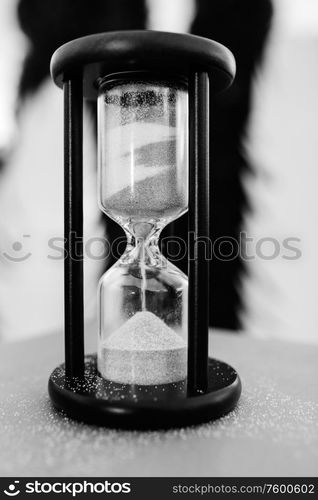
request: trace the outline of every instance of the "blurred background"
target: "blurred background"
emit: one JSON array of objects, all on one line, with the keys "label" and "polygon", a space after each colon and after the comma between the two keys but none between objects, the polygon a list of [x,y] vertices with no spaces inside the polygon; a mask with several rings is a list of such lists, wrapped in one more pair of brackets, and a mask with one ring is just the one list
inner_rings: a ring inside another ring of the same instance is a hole
[{"label": "blurred background", "polygon": [[[151,29],[192,33],[217,40],[232,50],[237,62],[237,77],[230,90],[211,99],[211,210],[212,216],[211,231],[214,241],[227,241],[212,262],[210,279],[212,291],[210,322],[212,326],[260,337],[318,343],[318,262],[316,257],[318,206],[316,191],[318,184],[317,98],[318,78],[318,0],[2,0],[0,8],[0,340],[12,341],[63,329],[63,261],[62,257],[63,221],[63,93],[50,81],[49,66],[51,55],[58,46],[74,38],[97,32],[122,29]],[[84,111],[84,149],[85,241],[98,237],[114,238],[122,233],[116,225],[101,215],[96,201],[96,109],[88,102]],[[107,265],[97,242],[85,264],[85,307],[87,323],[94,322],[96,315],[96,289],[98,280]],[[176,235],[186,237],[186,216],[175,224]],[[233,252],[229,241],[240,242],[240,252]],[[186,259],[176,264],[186,271]]]}]

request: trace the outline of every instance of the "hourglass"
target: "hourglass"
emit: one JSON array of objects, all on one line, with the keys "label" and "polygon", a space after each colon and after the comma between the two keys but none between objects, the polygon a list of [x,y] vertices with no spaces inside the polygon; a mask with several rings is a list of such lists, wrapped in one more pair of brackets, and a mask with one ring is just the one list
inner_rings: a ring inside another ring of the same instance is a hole
[{"label": "hourglass", "polygon": [[[209,265],[206,249],[209,239],[209,92],[226,88],[234,78],[235,66],[232,54],[220,44],[197,36],[147,31],[125,31],[93,35],[69,42],[56,51],[52,59],[52,76],[57,85],[64,88],[65,129],[65,364],[55,369],[50,378],[49,391],[53,404],[73,418],[102,425],[131,428],[157,428],[190,424],[216,418],[233,409],[240,395],[241,385],[237,373],[227,364],[208,357]],[[98,100],[98,199],[101,210],[124,229],[127,239],[126,250],[116,263],[102,276],[98,288],[98,346],[96,355],[84,356],[83,311],[83,256],[77,258],[83,235],[82,165],[82,117],[83,97]],[[160,252],[158,243],[162,229],[188,211],[189,215],[189,278],[185,275]]]},{"label": "hourglass", "polygon": [[123,384],[138,385],[155,385],[182,381],[186,378],[187,352],[187,277],[160,254],[158,246],[160,232],[167,224],[185,212],[188,206],[187,85],[183,80],[167,75],[165,79],[154,73],[130,72],[111,75],[99,81],[98,113],[99,175],[99,202],[102,210],[120,224],[127,234],[127,245],[125,253],[119,260],[101,279],[99,290],[99,337],[98,370],[104,379]]}]

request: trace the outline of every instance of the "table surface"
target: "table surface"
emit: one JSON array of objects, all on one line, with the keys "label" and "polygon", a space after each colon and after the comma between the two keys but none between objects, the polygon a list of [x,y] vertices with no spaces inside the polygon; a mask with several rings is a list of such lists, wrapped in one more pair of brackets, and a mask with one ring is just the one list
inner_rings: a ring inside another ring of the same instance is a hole
[{"label": "table surface", "polygon": [[[211,476],[318,476],[318,346],[252,339],[242,334],[213,332],[210,338],[211,354],[232,364],[240,374],[243,386],[241,400],[235,411],[217,421],[194,427],[176,430],[143,432],[110,430],[77,423],[61,416],[52,409],[47,392],[47,380],[52,370],[63,358],[62,335],[52,335],[17,343],[1,344],[0,352],[0,476],[10,476]],[[92,351],[95,342],[94,335],[90,335],[87,352]]]}]

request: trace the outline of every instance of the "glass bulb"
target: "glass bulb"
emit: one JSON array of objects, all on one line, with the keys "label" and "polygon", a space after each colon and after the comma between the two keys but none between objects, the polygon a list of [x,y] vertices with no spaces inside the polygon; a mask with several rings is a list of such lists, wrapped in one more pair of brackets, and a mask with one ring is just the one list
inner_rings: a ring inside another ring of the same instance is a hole
[{"label": "glass bulb", "polygon": [[104,274],[99,283],[99,332],[98,371],[104,379],[121,384],[140,385],[170,384],[185,380],[187,372],[187,314],[188,286],[187,277],[161,254],[158,245],[160,232],[168,223],[185,213],[188,207],[188,95],[186,82],[180,79],[159,80],[146,74],[128,73],[105,78],[100,85],[98,103],[99,187],[99,203],[102,210],[123,227],[127,236],[127,246],[125,252],[113,267]]}]

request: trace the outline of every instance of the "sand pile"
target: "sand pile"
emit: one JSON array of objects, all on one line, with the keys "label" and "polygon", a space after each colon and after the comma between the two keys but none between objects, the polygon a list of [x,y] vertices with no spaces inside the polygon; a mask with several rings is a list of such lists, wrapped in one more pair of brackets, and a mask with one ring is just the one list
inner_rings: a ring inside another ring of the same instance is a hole
[{"label": "sand pile", "polygon": [[126,384],[153,385],[177,382],[186,378],[187,372],[187,346],[182,337],[169,327],[159,318],[151,312],[144,311],[137,313],[106,339],[101,346],[99,361],[99,370],[103,377],[114,382]]}]

